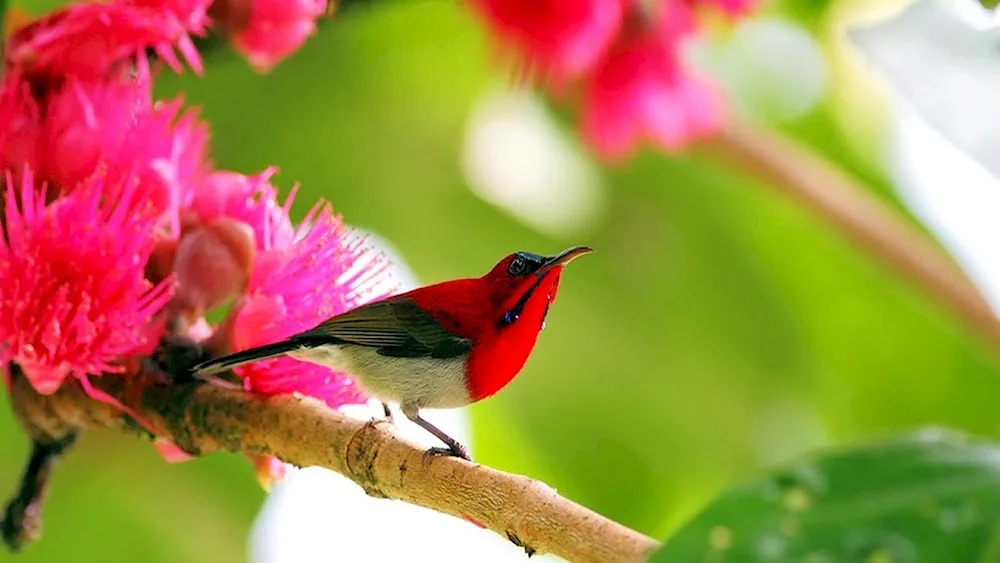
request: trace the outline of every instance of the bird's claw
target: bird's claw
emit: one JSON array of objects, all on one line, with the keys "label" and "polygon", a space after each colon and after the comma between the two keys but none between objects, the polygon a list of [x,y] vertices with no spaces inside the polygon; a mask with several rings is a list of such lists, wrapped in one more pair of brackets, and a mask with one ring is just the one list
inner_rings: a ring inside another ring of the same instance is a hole
[{"label": "bird's claw", "polygon": [[431,456],[442,455],[461,458],[471,462],[472,460],[467,450],[463,445],[457,443],[449,447],[433,447],[427,450],[426,454]]},{"label": "bird's claw", "polygon": [[407,418],[445,443],[449,447],[435,447],[431,448],[425,452],[425,459],[427,456],[444,455],[461,458],[471,462],[472,460],[466,447],[452,438],[429,422],[424,419],[414,410],[409,411],[404,404],[403,413]]}]

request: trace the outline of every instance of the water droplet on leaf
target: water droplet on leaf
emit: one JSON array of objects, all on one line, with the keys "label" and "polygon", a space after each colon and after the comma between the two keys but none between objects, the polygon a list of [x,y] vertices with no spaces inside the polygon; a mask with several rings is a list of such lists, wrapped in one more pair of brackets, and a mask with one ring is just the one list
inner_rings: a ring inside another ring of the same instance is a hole
[{"label": "water droplet on leaf", "polygon": [[733,545],[733,533],[731,529],[725,526],[718,525],[714,527],[710,530],[708,539],[710,547],[715,550],[727,550]]},{"label": "water droplet on leaf", "polygon": [[784,517],[779,524],[779,531],[787,537],[793,537],[797,535],[801,529],[801,525],[797,517],[789,515]]},{"label": "water droplet on leaf", "polygon": [[803,558],[802,563],[834,563],[835,559],[826,553],[821,551],[807,553]]},{"label": "water droplet on leaf", "polygon": [[877,550],[868,556],[864,563],[896,563],[895,559],[892,556],[887,550]]},{"label": "water droplet on leaf", "polygon": [[801,488],[794,488],[786,491],[783,498],[783,504],[788,510],[795,511],[800,511],[810,508],[812,504],[812,498],[808,492]]},{"label": "water droplet on leaf", "polygon": [[941,509],[933,500],[928,499],[919,503],[916,508],[919,514],[925,517],[932,518],[938,515]]},{"label": "water droplet on leaf", "polygon": [[977,510],[976,505],[970,502],[963,502],[950,505],[943,506],[937,516],[937,521],[941,530],[947,533],[954,533],[970,527],[976,524],[977,518]]},{"label": "water droplet on leaf", "polygon": [[800,464],[775,477],[764,494],[765,498],[781,503],[787,510],[796,511],[806,510],[814,504],[816,498],[825,493],[827,488],[826,478],[818,467],[806,464]]},{"label": "water droplet on leaf", "polygon": [[756,551],[756,560],[763,561],[777,560],[782,559],[785,554],[787,543],[785,538],[776,534],[768,534],[758,538],[755,545]]},{"label": "water droplet on leaf", "polygon": [[930,444],[946,442],[949,443],[964,443],[968,441],[968,437],[962,433],[943,427],[927,427],[916,430],[910,434],[911,440],[916,443],[925,443]]},{"label": "water droplet on leaf", "polygon": [[882,531],[867,531],[853,534],[848,537],[846,545],[848,554],[847,560],[868,563],[911,563],[916,561],[916,548],[909,540],[895,533]]}]

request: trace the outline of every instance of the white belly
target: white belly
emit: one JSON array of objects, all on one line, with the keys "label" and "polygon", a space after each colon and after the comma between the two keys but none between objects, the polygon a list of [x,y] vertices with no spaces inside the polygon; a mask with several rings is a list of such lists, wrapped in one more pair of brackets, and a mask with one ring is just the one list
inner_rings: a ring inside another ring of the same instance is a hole
[{"label": "white belly", "polygon": [[327,345],[319,347],[304,348],[288,353],[291,358],[346,372],[351,375],[369,395],[379,400],[417,408],[454,408],[464,406],[471,402],[465,382],[466,356],[447,359],[415,358],[398,358],[379,355],[374,348],[349,345]]}]

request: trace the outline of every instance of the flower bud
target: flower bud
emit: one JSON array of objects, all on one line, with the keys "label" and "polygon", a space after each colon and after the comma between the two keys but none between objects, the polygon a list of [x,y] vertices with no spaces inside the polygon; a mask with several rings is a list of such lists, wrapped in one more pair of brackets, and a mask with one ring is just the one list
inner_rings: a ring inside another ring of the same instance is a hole
[{"label": "flower bud", "polygon": [[167,463],[182,463],[194,458],[185,452],[177,445],[161,438],[156,438],[153,443],[154,447],[161,455]]},{"label": "flower bud", "polygon": [[258,482],[265,492],[269,492],[274,483],[279,482],[285,478],[287,465],[275,457],[255,454],[246,454],[246,456],[253,466]]},{"label": "flower bud", "polygon": [[259,71],[266,71],[299,48],[316,29],[315,21],[326,12],[327,0],[215,0],[209,13],[230,36],[235,48]]},{"label": "flower bud", "polygon": [[64,363],[55,366],[43,361],[35,361],[26,357],[19,360],[18,365],[22,372],[37,393],[44,395],[48,395],[54,393],[61,386],[63,382],[70,374],[70,369],[68,365]]},{"label": "flower bud", "polygon": [[250,227],[243,222],[222,218],[203,225],[194,227],[184,232],[178,245],[174,262],[174,269],[178,282],[177,296],[178,304],[184,308],[198,312],[209,310],[242,293],[246,285],[255,255],[254,235]]},{"label": "flower bud", "polygon": [[174,271],[174,263],[177,251],[178,241],[171,239],[162,239],[154,248],[149,260],[146,265],[144,274],[147,279],[154,283],[158,283],[168,277]]}]

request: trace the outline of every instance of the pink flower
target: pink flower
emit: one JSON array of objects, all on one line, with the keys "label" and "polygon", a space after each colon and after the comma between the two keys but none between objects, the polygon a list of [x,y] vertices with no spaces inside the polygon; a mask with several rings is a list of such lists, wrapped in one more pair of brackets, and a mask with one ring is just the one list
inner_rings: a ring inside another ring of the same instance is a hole
[{"label": "pink flower", "polygon": [[618,160],[628,155],[643,138],[648,138],[669,151],[677,150],[693,139],[713,132],[721,123],[723,112],[721,100],[710,84],[686,67],[682,58],[682,43],[694,29],[690,13],[682,4],[670,3],[662,7],[652,28],[634,30],[623,35],[595,69],[586,86],[582,122],[584,136],[598,154],[610,160]]},{"label": "pink flower", "polygon": [[[108,186],[106,178],[98,173],[72,193],[46,206],[43,192],[37,190],[30,171],[25,170],[19,191],[8,172],[4,231],[6,240],[0,242],[0,341],[3,345],[2,362],[16,361],[38,393],[53,393],[69,375],[85,381],[87,375],[123,371],[119,361],[132,354],[145,352],[157,339],[160,327],[152,318],[170,299],[169,281],[154,286],[144,279],[143,269],[153,247],[152,233],[156,219],[143,202],[142,186],[133,181],[121,186]],[[111,192],[119,194],[115,200],[106,196]]]},{"label": "pink flower", "polygon": [[284,207],[277,202],[277,189],[268,180],[278,169],[271,167],[258,174],[250,176],[228,171],[212,172],[192,193],[183,220],[185,225],[179,243],[170,259],[179,283],[177,296],[178,306],[194,315],[198,316],[244,291],[258,252],[278,248],[286,248],[294,242],[295,230],[289,217],[290,196]]},{"label": "pink flower", "polygon": [[153,441],[153,446],[166,462],[172,464],[181,463],[192,460],[192,456],[183,451],[180,447],[173,443],[163,439],[158,438]]},{"label": "pink flower", "polygon": [[[245,295],[236,306],[231,324],[230,343],[233,350],[238,351],[283,339],[314,326],[325,319],[353,308],[381,295],[373,295],[373,287],[385,275],[387,266],[382,257],[369,249],[364,240],[353,235],[332,212],[328,205],[317,204],[308,215],[295,234],[295,242],[287,247],[276,247],[259,254]],[[344,404],[363,402],[366,398],[348,375],[287,358],[280,358],[253,363],[236,369],[249,390],[265,395],[299,393],[319,398],[334,408]]]},{"label": "pink flower", "polygon": [[187,27],[193,22],[181,20],[174,11],[148,8],[119,2],[105,3],[89,2],[71,4],[19,29],[9,37],[5,57],[7,67],[22,73],[33,82],[46,84],[57,82],[65,76],[73,76],[86,80],[105,78],[119,63],[151,47],[172,69],[180,72],[182,67],[173,49],[178,49],[185,60],[199,74],[202,69],[200,59],[188,32],[201,32]]},{"label": "pink flower", "polygon": [[203,341],[209,338],[213,335],[215,328],[203,317],[201,317],[188,327],[185,335],[196,341]]},{"label": "pink flower", "polygon": [[747,15],[750,12],[760,3],[760,0],[687,0],[689,4],[695,5],[708,4],[713,5],[730,17],[738,17]]},{"label": "pink flower", "polygon": [[287,247],[294,241],[295,231],[289,216],[290,205],[294,197],[294,191],[283,206],[278,203],[278,189],[270,183],[270,178],[277,173],[277,167],[270,167],[258,174],[249,176],[229,171],[219,171],[211,173],[193,194],[189,209],[202,223],[222,218],[236,219],[248,225],[254,231],[257,250],[265,250],[277,247]]},{"label": "pink flower", "polygon": [[121,0],[122,4],[141,7],[156,11],[164,11],[173,15],[183,28],[194,34],[203,34],[210,22],[207,12],[214,0]]},{"label": "pink flower", "polygon": [[213,8],[213,15],[229,33],[235,48],[259,71],[266,71],[298,49],[316,30],[316,20],[326,12],[327,0],[217,0]]},{"label": "pink flower", "polygon": [[471,5],[486,22],[499,44],[507,47],[519,55],[528,67],[558,83],[582,74],[593,66],[612,42],[622,23],[625,0],[472,0]]},{"label": "pink flower", "polygon": [[173,227],[175,234],[179,231],[178,209],[184,204],[204,175],[206,166],[207,127],[191,112],[179,116],[182,100],[153,103],[151,97],[151,78],[146,64],[140,64],[136,76],[102,81],[83,81],[70,77],[61,87],[50,94],[46,104],[46,115],[38,141],[35,161],[41,176],[67,191],[94,173],[99,162],[107,163],[109,175],[129,173],[139,175],[158,211],[167,214],[166,222]]},{"label": "pink flower", "polygon": [[34,158],[41,131],[41,113],[38,105],[32,96],[29,84],[14,77],[8,77],[0,86],[0,159],[0,168],[13,168],[17,178],[25,163],[34,163]]},{"label": "pink flower", "polygon": [[275,457],[249,453],[245,455],[254,468],[256,477],[260,486],[264,491],[269,492],[274,484],[281,481],[285,478],[288,466]]}]

